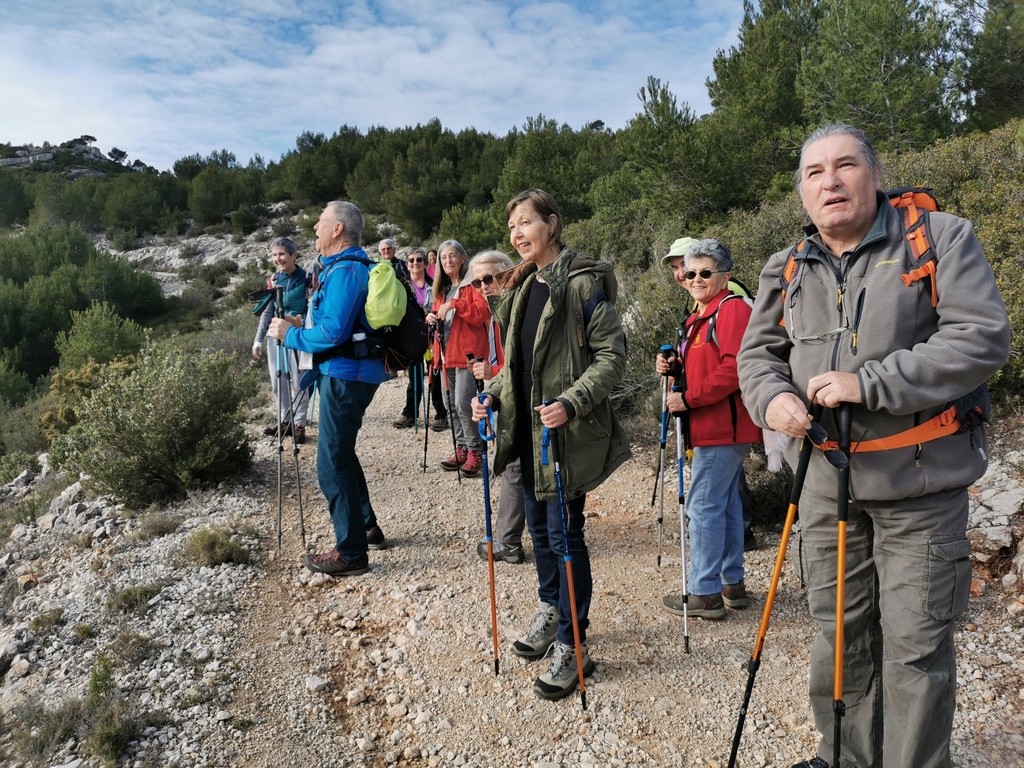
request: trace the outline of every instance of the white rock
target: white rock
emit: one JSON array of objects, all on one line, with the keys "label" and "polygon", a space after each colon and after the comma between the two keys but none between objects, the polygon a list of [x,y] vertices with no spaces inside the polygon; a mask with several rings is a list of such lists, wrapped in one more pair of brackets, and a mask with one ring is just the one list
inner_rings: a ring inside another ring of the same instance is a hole
[{"label": "white rock", "polygon": [[329,681],[317,676],[308,676],[305,682],[306,688],[309,692],[316,693],[322,692],[328,688],[330,684]]}]

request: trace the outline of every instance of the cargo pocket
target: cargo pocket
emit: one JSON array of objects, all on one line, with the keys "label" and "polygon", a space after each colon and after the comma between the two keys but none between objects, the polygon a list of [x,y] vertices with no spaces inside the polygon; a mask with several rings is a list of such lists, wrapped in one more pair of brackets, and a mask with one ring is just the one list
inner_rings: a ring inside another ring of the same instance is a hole
[{"label": "cargo pocket", "polygon": [[950,541],[929,543],[928,562],[928,575],[925,596],[925,611],[937,621],[948,621],[963,613],[968,603],[971,576],[970,547],[966,537]]},{"label": "cargo pocket", "polygon": [[802,535],[801,522],[799,518],[794,521],[788,546],[792,566],[799,579],[801,590],[805,589],[807,584],[807,558],[804,548],[804,541]]}]

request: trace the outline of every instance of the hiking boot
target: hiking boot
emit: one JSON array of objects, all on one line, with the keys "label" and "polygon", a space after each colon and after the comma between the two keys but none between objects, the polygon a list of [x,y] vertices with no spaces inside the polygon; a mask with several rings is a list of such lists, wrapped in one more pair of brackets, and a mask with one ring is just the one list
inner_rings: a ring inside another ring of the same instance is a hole
[{"label": "hiking boot", "polygon": [[431,420],[429,426],[432,431],[441,432],[448,428],[447,418],[443,416],[442,417],[438,417]]},{"label": "hiking boot", "polygon": [[304,444],[306,440],[306,434],[304,425],[294,425],[294,432],[295,442],[298,444]]},{"label": "hiking boot", "polygon": [[[722,595],[716,595],[688,595],[686,599],[686,615],[690,617],[697,617],[712,620],[724,619],[726,615]],[[676,615],[684,616],[684,605],[683,596],[678,593],[671,593],[663,598],[663,606],[665,610]]]},{"label": "hiking boot", "polygon": [[458,446],[455,453],[446,460],[441,461],[441,467],[447,471],[455,471],[467,462],[468,450],[465,446]]},{"label": "hiking boot", "polygon": [[559,616],[558,609],[548,604],[541,604],[535,614],[529,631],[522,637],[512,643],[512,651],[523,658],[532,659],[537,659],[545,656],[556,639]]},{"label": "hiking boot", "polygon": [[387,548],[387,543],[386,538],[379,526],[375,525],[366,529],[367,546],[370,550],[383,550]]},{"label": "hiking boot", "polygon": [[745,589],[744,581],[742,581],[737,584],[723,584],[721,595],[725,605],[730,608],[740,610],[748,608],[749,602]]},{"label": "hiking boot", "polygon": [[[563,698],[571,694],[577,687],[579,672],[574,645],[566,644],[556,640],[552,647],[551,660],[548,669],[535,680],[533,690],[539,696],[546,699],[555,700]],[[588,652],[587,645],[582,643],[580,649],[584,677],[594,671],[595,664]]]},{"label": "hiking boot", "polygon": [[[280,425],[280,429],[282,436],[287,436],[291,434],[291,424],[283,421]],[[277,436],[279,427],[276,425],[266,427],[264,430],[264,434],[268,436]]]},{"label": "hiking boot", "polygon": [[461,467],[462,474],[469,477],[474,477],[480,474],[482,467],[482,451],[478,450],[468,450],[465,461]]},{"label": "hiking boot", "polygon": [[413,426],[415,422],[413,417],[404,415],[402,417],[392,423],[395,428],[402,429],[409,428]]},{"label": "hiking boot", "polygon": [[793,765],[792,768],[830,768],[830,764],[819,757],[815,757],[808,761],[806,760]]},{"label": "hiking boot", "polygon": [[346,576],[363,574],[369,570],[368,560],[366,556],[348,561],[335,548],[327,552],[320,554],[305,555],[303,563],[311,572],[322,573],[332,576]]},{"label": "hiking boot", "polygon": [[[514,564],[522,564],[525,560],[525,555],[522,546],[509,546],[500,544],[495,541],[493,549],[493,556],[495,561],[502,561]],[[477,553],[485,562],[488,558],[486,541],[481,541],[477,547]]]}]

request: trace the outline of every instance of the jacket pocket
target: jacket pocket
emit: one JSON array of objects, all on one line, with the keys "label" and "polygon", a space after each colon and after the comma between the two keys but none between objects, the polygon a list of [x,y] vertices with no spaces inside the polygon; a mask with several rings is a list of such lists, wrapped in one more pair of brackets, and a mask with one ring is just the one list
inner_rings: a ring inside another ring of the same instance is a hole
[{"label": "jacket pocket", "polygon": [[925,585],[925,611],[937,621],[949,621],[963,613],[967,607],[971,580],[970,547],[966,538],[960,538],[949,541],[929,541],[927,581]]}]

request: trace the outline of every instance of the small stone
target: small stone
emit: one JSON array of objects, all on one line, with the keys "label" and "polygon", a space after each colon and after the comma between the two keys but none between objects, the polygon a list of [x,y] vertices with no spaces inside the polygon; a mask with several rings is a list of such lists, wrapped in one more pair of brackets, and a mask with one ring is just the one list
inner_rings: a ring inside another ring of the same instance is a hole
[{"label": "small stone", "polygon": [[329,686],[329,681],[317,676],[310,676],[306,678],[305,684],[308,691],[312,693],[318,693],[326,690]]},{"label": "small stone", "polygon": [[364,689],[358,688],[349,691],[346,695],[346,701],[349,706],[354,706],[368,700]]},{"label": "small stone", "polygon": [[14,679],[19,679],[25,676],[29,673],[31,666],[30,662],[26,659],[22,658],[14,662],[9,669],[8,676]]}]

